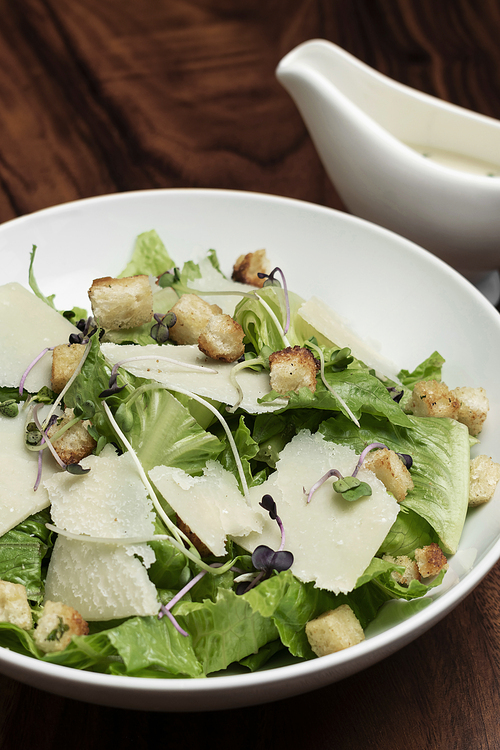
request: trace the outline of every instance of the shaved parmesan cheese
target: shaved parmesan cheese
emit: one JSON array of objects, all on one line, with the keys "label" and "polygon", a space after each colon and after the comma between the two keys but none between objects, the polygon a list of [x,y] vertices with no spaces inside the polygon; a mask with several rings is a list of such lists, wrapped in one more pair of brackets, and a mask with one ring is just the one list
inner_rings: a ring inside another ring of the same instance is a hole
[{"label": "shaved parmesan cheese", "polygon": [[[176,361],[179,365],[159,360],[127,361],[122,367],[135,375],[154,380],[165,385],[172,391],[177,387],[187,389],[200,396],[231,405],[236,403],[239,397],[236,389],[230,380],[230,374],[234,364],[212,360],[201,352],[196,345],[190,346],[168,346],[148,345],[144,346],[130,345],[119,346],[111,343],[102,343],[101,351],[111,365],[118,363],[132,357],[167,357]],[[256,401],[271,391],[268,371],[256,372],[250,369],[245,369],[238,372],[236,376],[244,395],[240,407],[251,413],[260,413],[272,411],[283,407],[283,400],[278,400],[271,403],[260,404]],[[200,372],[181,367],[181,363],[197,365],[216,370],[216,374],[209,371]]]},{"label": "shaved parmesan cheese", "polygon": [[97,456],[92,455],[81,461],[81,466],[91,471],[84,476],[75,476],[66,472],[59,472],[42,483],[48,492],[51,504],[51,515],[55,525],[73,533],[99,537],[121,538],[153,535],[155,514],[151,502],[131,456],[127,453],[118,456],[112,448]]},{"label": "shaved parmesan cheese", "polygon": [[208,461],[202,477],[191,477],[180,469],[158,465],[149,472],[150,478],[170,506],[208,548],[218,557],[226,553],[225,542],[227,535],[243,536],[253,531],[261,531],[262,519],[250,509],[240,492],[234,475],[223,468],[218,462]]},{"label": "shaved parmesan cheese", "polygon": [[[46,489],[40,486],[36,492],[33,489],[37,477],[38,465],[37,467],[38,453],[27,450],[24,443],[25,427],[25,417],[22,412],[15,418],[0,417],[0,536],[23,521],[29,516],[41,510],[49,505],[49,497]],[[43,462],[44,475],[48,476],[60,470],[50,455],[44,455]]]},{"label": "shaved parmesan cheese", "polygon": [[[0,287],[0,386],[18,387],[23,374],[32,361],[45,349],[67,342],[70,334],[79,332],[68,320],[18,283],[10,283]],[[31,393],[36,393],[44,386],[50,386],[52,358],[48,352],[30,372],[25,383],[25,390]]]},{"label": "shaved parmesan cheese", "polygon": [[370,367],[396,380],[399,370],[393,362],[383,356],[365,341],[359,338],[350,328],[347,321],[333,310],[320,299],[314,296],[309,300],[301,305],[297,313],[300,317],[324,336],[333,344],[341,348],[349,347],[354,357],[360,360]]},{"label": "shaved parmesan cheese", "polygon": [[[72,605],[87,620],[103,620],[136,615],[155,614],[158,610],[156,587],[149,579],[145,567],[155,561],[154,551],[146,544],[116,546],[81,540],[66,539],[61,535],[57,540],[49,565],[46,587],[46,598]],[[43,482],[52,504],[51,513],[55,525],[69,532],[93,537],[118,538],[153,536],[155,516],[152,505],[130,453],[119,455],[110,447],[99,456],[90,456],[80,462],[83,467],[92,469],[83,477],[60,473]],[[142,557],[142,562],[134,556]]]},{"label": "shaved parmesan cheese", "polygon": [[[191,280],[188,285],[193,289],[198,291],[200,296],[206,300],[209,304],[217,304],[221,308],[223,312],[233,317],[236,305],[241,300],[242,292],[255,292],[255,287],[228,279],[215,269],[208,257],[204,257],[199,263],[201,278]],[[211,294],[204,297],[203,292],[226,291],[234,292],[235,294],[219,296]]]},{"label": "shaved parmesan cheese", "polygon": [[[155,615],[159,607],[156,588],[149,579],[145,568],[139,559],[129,553],[130,548],[95,543],[75,541],[59,536],[54,546],[46,580],[45,591],[46,600],[63,602],[77,610],[86,621],[108,620],[139,615]],[[135,545],[132,552],[137,552],[140,545]]]},{"label": "shaved parmesan cheese", "polygon": [[250,553],[261,543],[277,550],[282,539],[278,526],[258,505],[264,494],[271,494],[277,505],[277,511],[283,523],[286,537],[285,548],[294,554],[294,561],[291,570],[298,579],[304,582],[314,582],[316,586],[337,593],[347,593],[352,590],[376,553],[395,520],[399,509],[398,504],[372,472],[361,469],[357,475],[372,487],[372,495],[350,503],[332,490],[334,478],[326,481],[314,494],[307,505],[307,492],[330,468],[335,468],[345,476],[351,475],[357,463],[357,456],[350,448],[327,442],[319,433],[313,434],[304,429],[281,452],[276,471],[264,484],[250,489],[250,500],[255,512],[262,514],[263,532],[234,540]]}]

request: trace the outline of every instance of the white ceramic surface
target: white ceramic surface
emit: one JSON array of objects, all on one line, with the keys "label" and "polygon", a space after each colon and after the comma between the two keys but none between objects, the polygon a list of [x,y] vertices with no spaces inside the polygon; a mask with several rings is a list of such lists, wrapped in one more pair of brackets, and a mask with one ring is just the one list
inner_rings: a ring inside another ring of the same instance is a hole
[{"label": "white ceramic surface", "polygon": [[[119,273],[130,254],[137,234],[155,227],[177,263],[215,248],[228,274],[237,255],[266,246],[269,258],[284,270],[289,286],[306,297],[316,293],[350,321],[355,332],[380,345],[380,351],[400,367],[412,368],[437,348],[447,360],[443,374],[449,385],[485,386],[490,397],[491,413],[481,437],[480,451],[500,460],[500,315],[470,283],[434,256],[390,232],[349,215],[307,203],[265,195],[225,191],[177,190],[128,193],[70,203],[5,223],[0,229],[1,284],[15,279],[26,285],[31,244],[38,245],[35,271],[39,285],[45,294],[56,293],[56,304],[61,308],[76,304],[86,305],[86,291],[94,277]],[[268,669],[258,673],[225,675],[203,680],[153,680],[86,673],[44,663],[0,649],[0,671],[23,682],[71,698],[120,707],[164,711],[214,710],[255,704],[296,695],[342,679],[386,657],[427,630],[466,597],[500,557],[500,494],[490,503],[473,511],[467,521],[459,553],[451,561],[452,571],[440,589],[427,602],[386,608],[368,630],[365,643],[322,659]]]},{"label": "white ceramic surface", "polygon": [[[345,204],[352,213],[399,233],[433,252],[476,281],[500,265],[500,121],[468,111],[400,84],[374,70],[337,46],[324,40],[312,40],[298,46],[284,57],[276,71],[279,80],[292,96],[305,122],[328,174]],[[451,161],[478,160],[490,165],[474,174],[468,171],[470,165],[457,169],[441,164],[442,150],[456,154]],[[418,144],[428,155],[428,159],[407,144]],[[487,171],[497,176],[486,176]]]}]

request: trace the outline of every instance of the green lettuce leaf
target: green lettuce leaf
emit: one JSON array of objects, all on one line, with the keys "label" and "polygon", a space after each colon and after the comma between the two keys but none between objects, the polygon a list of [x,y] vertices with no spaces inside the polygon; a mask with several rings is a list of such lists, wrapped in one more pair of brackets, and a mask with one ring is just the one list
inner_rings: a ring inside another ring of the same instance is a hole
[{"label": "green lettuce leaf", "polygon": [[161,239],[155,230],[152,230],[139,235],[136,240],[131,260],[119,275],[120,278],[143,274],[158,276],[169,270],[176,265],[169,255]]},{"label": "green lettuce leaf", "polygon": [[403,369],[399,372],[398,377],[402,384],[408,388],[412,389],[418,381],[434,380],[441,381],[442,366],[446,360],[436,351],[420,364],[411,372],[407,370]]},{"label": "green lettuce leaf", "polygon": [[29,600],[39,603],[42,601],[44,592],[44,578],[42,574],[42,563],[45,556],[52,545],[51,540],[52,534],[44,525],[51,520],[49,510],[43,510],[31,516],[17,526],[0,537],[0,579],[25,586]]}]

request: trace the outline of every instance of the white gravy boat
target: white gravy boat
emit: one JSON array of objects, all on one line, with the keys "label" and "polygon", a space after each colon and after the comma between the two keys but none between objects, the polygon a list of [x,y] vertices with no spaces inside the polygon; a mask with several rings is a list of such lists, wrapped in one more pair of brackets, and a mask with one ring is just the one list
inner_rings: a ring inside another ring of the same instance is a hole
[{"label": "white gravy boat", "polygon": [[279,80],[295,101],[328,174],[349,211],[407,237],[440,257],[473,280],[500,266],[500,122],[445,102],[398,83],[374,70],[334,44],[323,40],[312,40],[299,45],[282,59],[276,71]]}]

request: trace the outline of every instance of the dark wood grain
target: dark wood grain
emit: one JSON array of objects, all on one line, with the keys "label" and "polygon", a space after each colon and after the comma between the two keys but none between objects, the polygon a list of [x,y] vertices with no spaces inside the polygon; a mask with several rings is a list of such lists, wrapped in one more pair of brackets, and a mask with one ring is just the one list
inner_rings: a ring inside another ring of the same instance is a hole
[{"label": "dark wood grain", "polygon": [[[58,203],[104,193],[160,187],[213,187],[274,193],[342,208],[341,201],[326,176],[290,96],[276,82],[274,71],[280,58],[297,44],[314,36],[330,39],[392,78],[481,113],[500,118],[500,2],[493,0],[187,0],[0,0],[0,222]],[[208,714],[166,715],[106,708],[53,696],[0,676],[0,747],[79,748],[97,747],[150,748],[159,741],[170,747],[240,746],[244,748],[350,748],[476,750],[500,748],[500,570],[497,565],[473,593],[428,633],[383,662],[340,683],[300,697],[260,707]]]}]

